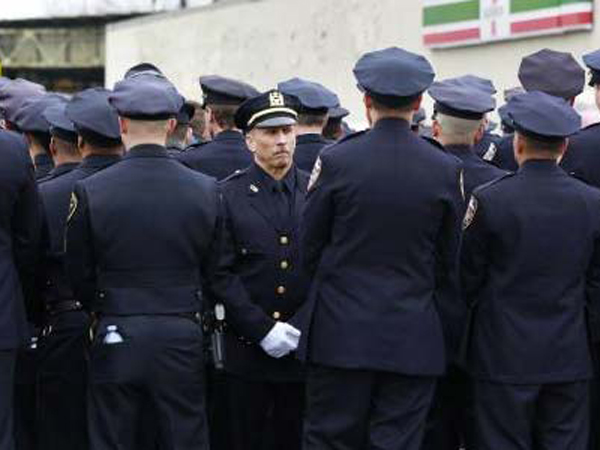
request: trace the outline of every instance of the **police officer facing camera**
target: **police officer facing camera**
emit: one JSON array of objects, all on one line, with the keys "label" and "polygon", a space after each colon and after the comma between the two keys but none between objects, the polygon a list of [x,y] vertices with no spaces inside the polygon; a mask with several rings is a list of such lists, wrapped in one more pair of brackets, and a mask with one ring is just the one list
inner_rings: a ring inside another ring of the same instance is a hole
[{"label": "police officer facing camera", "polygon": [[90,449],[95,450],[110,448],[137,449],[142,415],[155,417],[158,438],[164,447],[175,450],[208,449],[208,437],[204,405],[204,368],[202,328],[197,318],[203,308],[205,283],[208,279],[217,231],[218,197],[215,181],[185,167],[168,155],[164,145],[167,134],[175,125],[175,116],[181,107],[182,97],[167,79],[157,74],[138,74],[117,83],[109,100],[118,112],[122,140],[127,152],[121,161],[87,179],[78,182],[72,199],[67,228],[67,253],[72,284],[82,304],[98,318],[90,351],[89,416]]},{"label": "police officer facing camera", "polygon": [[586,315],[597,319],[600,299],[600,192],[569,176],[556,164],[567,148],[568,137],[579,131],[580,117],[565,100],[537,91],[515,96],[508,103],[508,115],[516,129],[513,151],[520,170],[475,189],[464,219],[463,245],[461,255],[461,285],[471,313],[466,336],[466,363],[474,382],[475,448],[479,450],[533,448],[537,445],[550,449],[586,449],[588,444],[589,420],[589,382],[593,373],[588,331],[597,339],[597,323],[587,331]]},{"label": "police officer facing camera", "polygon": [[236,274],[235,280],[228,285],[220,283],[222,298],[226,306],[229,328],[226,335],[226,368],[232,448],[236,450],[287,449],[300,449],[304,398],[303,371],[299,361],[292,357],[302,333],[294,326],[295,316],[307,293],[308,280],[301,266],[299,226],[309,175],[297,169],[293,161],[295,142],[294,126],[297,120],[297,105],[294,99],[276,90],[272,90],[246,101],[236,113],[236,125],[245,132],[247,145],[255,160],[250,166],[230,176],[221,183],[225,226],[221,268]]}]

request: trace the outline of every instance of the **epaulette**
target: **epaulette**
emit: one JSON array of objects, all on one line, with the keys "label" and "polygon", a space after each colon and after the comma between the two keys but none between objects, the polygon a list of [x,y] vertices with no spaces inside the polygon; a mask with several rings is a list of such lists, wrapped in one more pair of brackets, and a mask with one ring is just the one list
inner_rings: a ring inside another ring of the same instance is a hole
[{"label": "epaulette", "polygon": [[239,178],[244,175],[248,172],[249,168],[244,168],[246,169],[238,169],[236,170],[225,178],[219,181],[217,184],[222,185],[232,180]]},{"label": "epaulette", "polygon": [[338,144],[355,138],[359,136],[364,134],[370,130],[368,129],[364,129],[366,130],[363,130],[351,133],[345,136],[336,142],[335,144]]},{"label": "epaulette", "polygon": [[204,141],[202,142],[197,142],[192,144],[188,146],[184,149],[183,148],[182,153],[185,153],[189,151],[194,151],[199,148],[213,141]]},{"label": "epaulette", "polygon": [[484,190],[493,185],[494,185],[503,180],[511,177],[515,175],[515,172],[507,172],[495,179],[481,185],[474,189],[473,193],[475,193]]}]

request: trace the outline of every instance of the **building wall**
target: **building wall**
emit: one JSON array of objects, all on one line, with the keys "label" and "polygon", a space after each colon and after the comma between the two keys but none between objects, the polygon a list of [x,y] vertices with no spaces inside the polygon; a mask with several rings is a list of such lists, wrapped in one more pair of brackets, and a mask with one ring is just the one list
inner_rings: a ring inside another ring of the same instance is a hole
[{"label": "building wall", "polygon": [[[106,79],[109,86],[121,76],[130,65],[142,61],[152,61],[162,68],[187,97],[198,98],[197,77],[201,74],[217,73],[246,80],[261,89],[271,88],[280,80],[295,76],[303,77],[321,82],[338,93],[344,105],[354,113],[354,123],[362,123],[361,98],[352,75],[352,67],[361,54],[370,50],[394,45],[425,54],[434,65],[439,78],[471,73],[492,78],[499,89],[518,85],[516,74],[521,57],[545,47],[572,52],[578,57],[600,45],[600,30],[598,26],[592,31],[511,41],[479,46],[434,50],[424,49],[421,36],[421,0],[255,0],[223,3],[175,13],[168,13],[109,25],[106,38]],[[600,0],[595,0],[595,8],[599,11]],[[584,98],[592,98],[589,91]]]}]

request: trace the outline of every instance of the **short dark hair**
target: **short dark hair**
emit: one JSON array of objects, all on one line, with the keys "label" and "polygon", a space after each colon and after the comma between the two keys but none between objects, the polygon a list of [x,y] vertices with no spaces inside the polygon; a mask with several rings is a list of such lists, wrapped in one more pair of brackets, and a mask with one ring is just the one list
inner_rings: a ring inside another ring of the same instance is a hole
[{"label": "short dark hair", "polygon": [[33,140],[43,147],[46,152],[46,153],[50,153],[50,146],[51,136],[49,132],[48,133],[44,132],[39,132],[35,131],[37,132],[28,132],[28,133]]},{"label": "short dark hair", "polygon": [[560,154],[561,148],[566,142],[566,138],[540,138],[531,136],[526,134],[520,133],[520,134],[525,141],[528,148],[542,152],[548,153],[554,155]]},{"label": "short dark hair", "polygon": [[56,136],[53,136],[57,150],[61,153],[73,157],[80,156],[80,153],[76,143],[66,140]]},{"label": "short dark hair", "polygon": [[383,110],[394,110],[398,112],[409,112],[413,110],[413,106],[420,96],[420,94],[415,96],[405,97],[382,96],[373,94],[366,93],[372,100],[373,108],[380,111]]},{"label": "short dark hair", "polygon": [[213,118],[218,125],[225,130],[228,130],[236,128],[235,119],[235,115],[239,107],[238,105],[208,105],[211,111]]},{"label": "short dark hair", "polygon": [[327,113],[321,114],[300,113],[298,117],[298,124],[304,126],[319,126],[324,127],[326,123],[327,119]]}]

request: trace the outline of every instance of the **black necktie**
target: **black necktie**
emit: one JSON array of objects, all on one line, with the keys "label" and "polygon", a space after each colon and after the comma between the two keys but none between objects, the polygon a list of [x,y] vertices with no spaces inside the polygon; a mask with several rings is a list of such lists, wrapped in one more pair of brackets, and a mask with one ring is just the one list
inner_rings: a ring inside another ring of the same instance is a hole
[{"label": "black necktie", "polygon": [[279,219],[279,223],[283,226],[286,224],[289,218],[290,209],[289,206],[289,199],[286,188],[283,182],[277,180],[274,185],[274,204],[277,216]]}]

